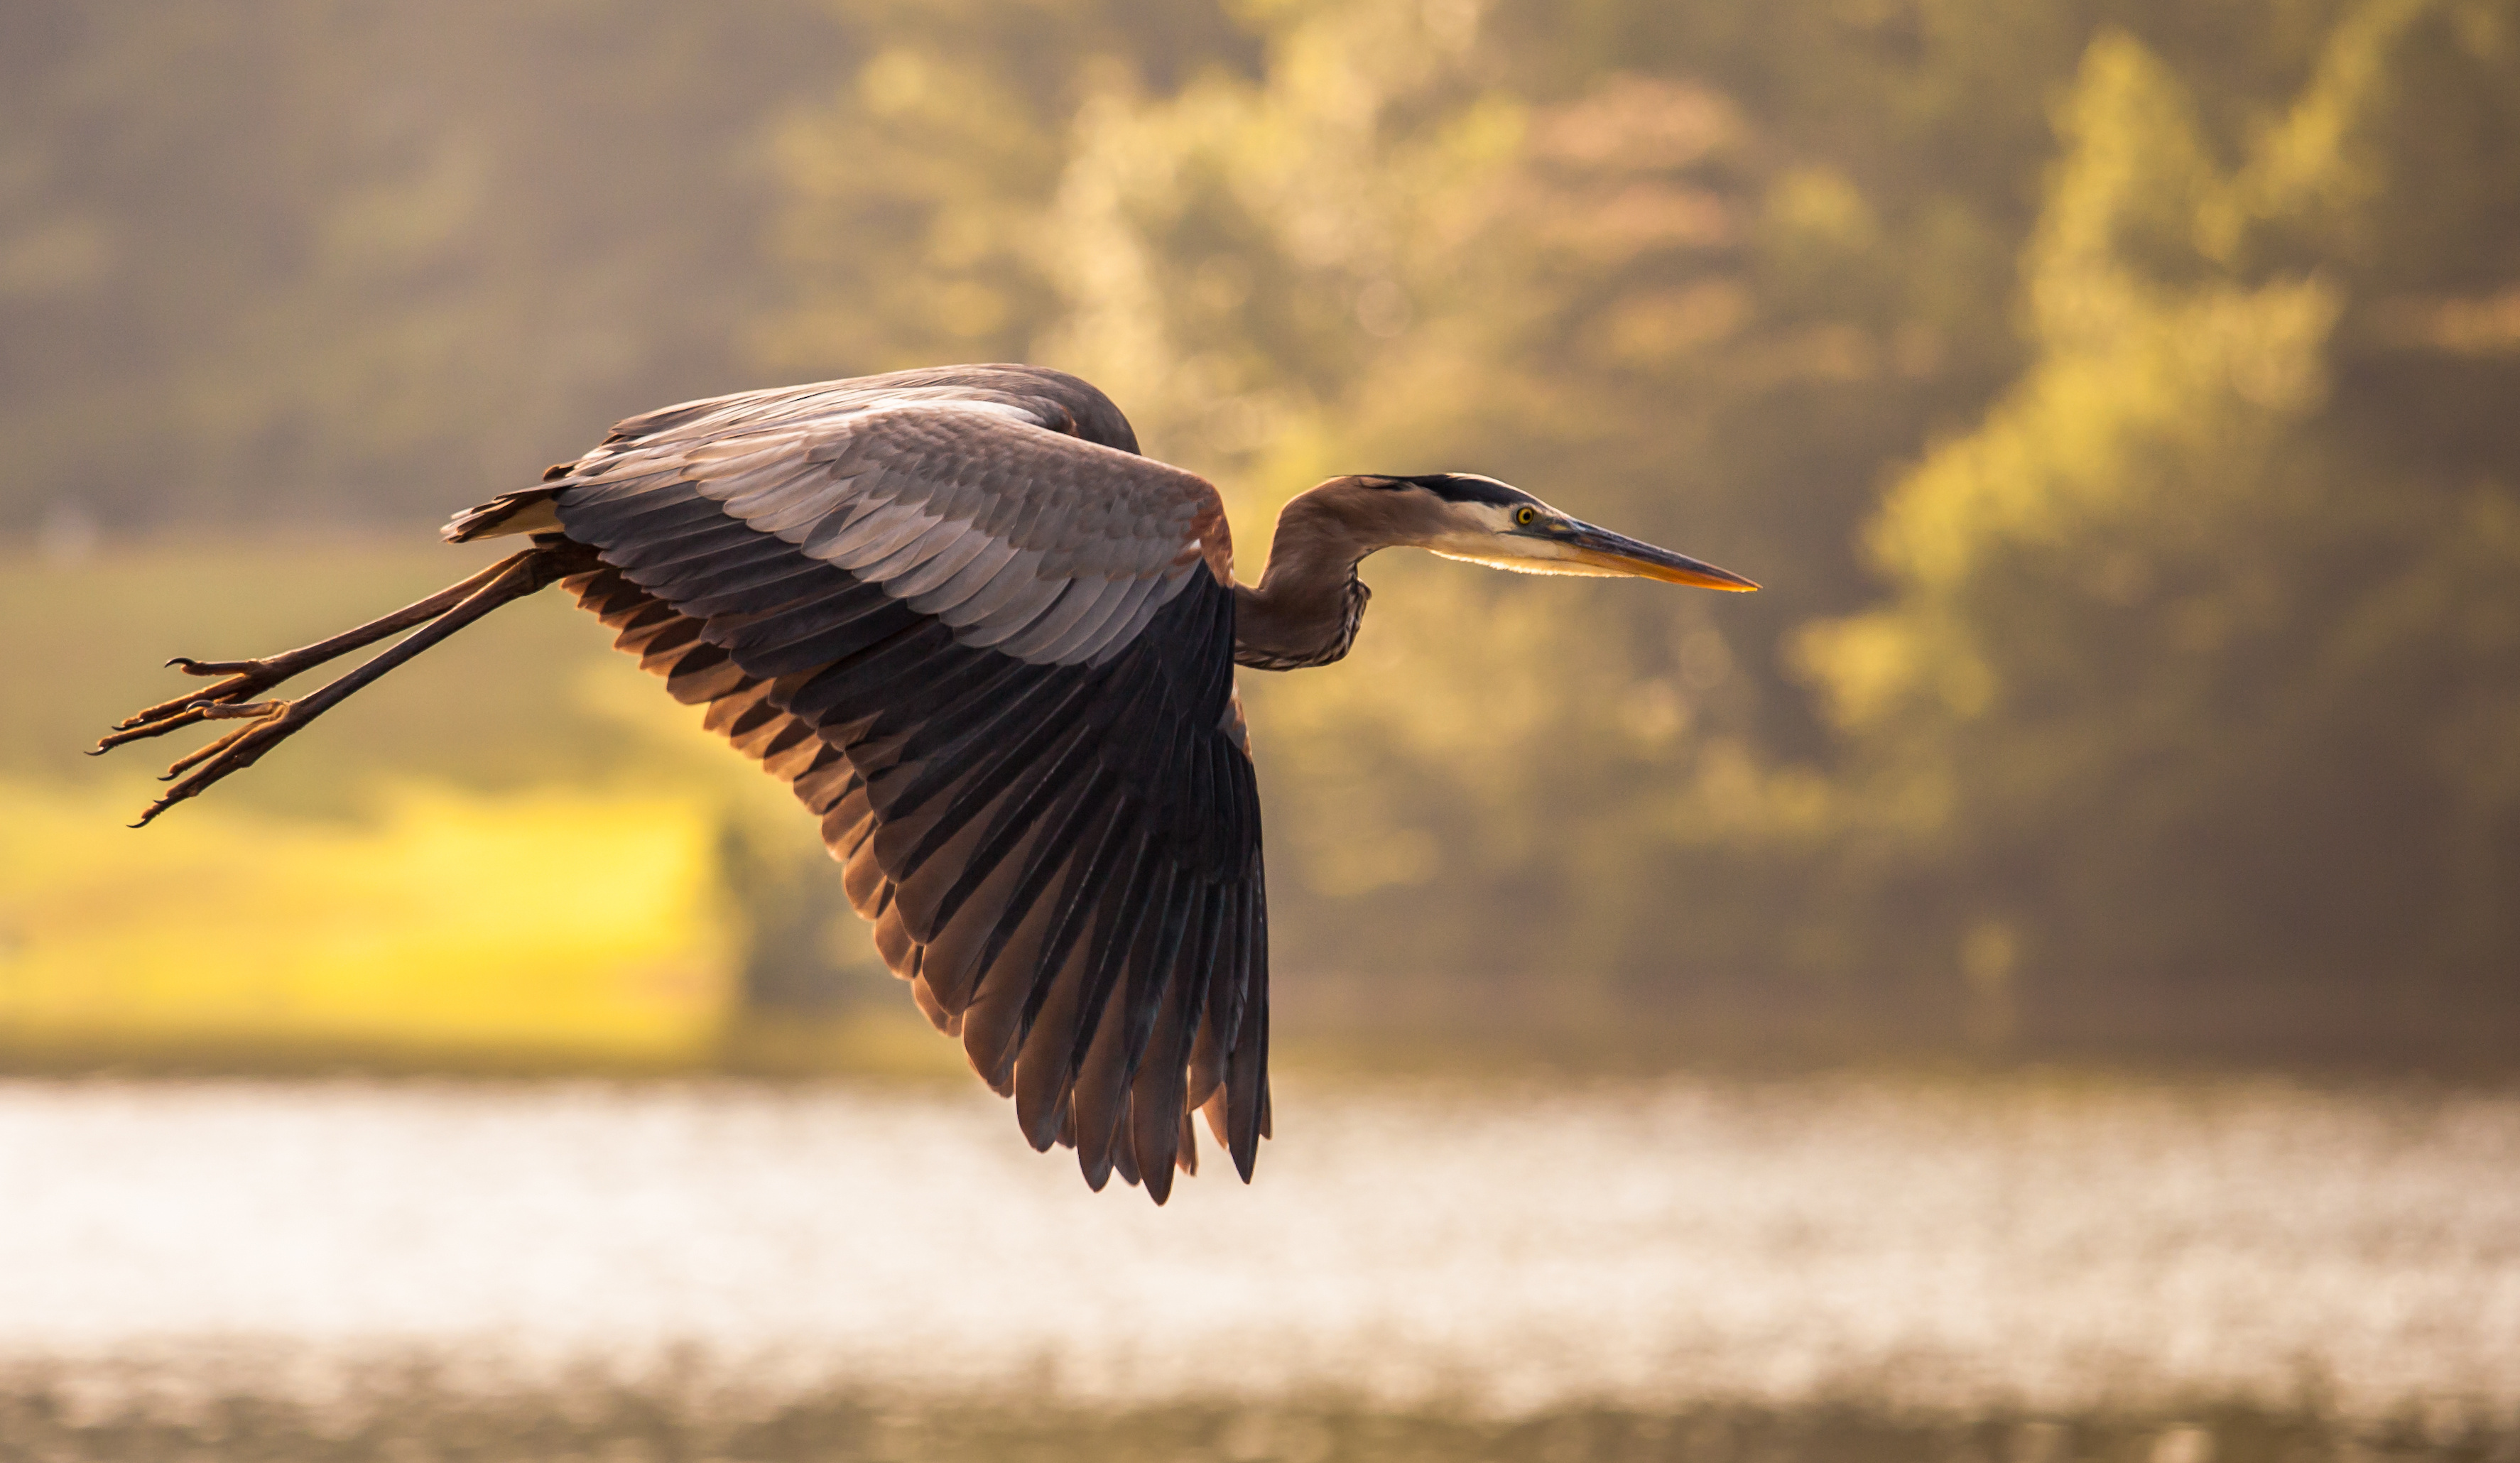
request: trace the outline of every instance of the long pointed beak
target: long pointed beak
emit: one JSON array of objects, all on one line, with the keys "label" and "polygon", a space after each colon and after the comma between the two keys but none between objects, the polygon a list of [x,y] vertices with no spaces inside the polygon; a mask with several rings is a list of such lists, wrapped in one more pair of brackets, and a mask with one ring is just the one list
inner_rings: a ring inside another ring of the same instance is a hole
[{"label": "long pointed beak", "polygon": [[1730,592],[1753,592],[1761,587],[1756,582],[1694,558],[1649,545],[1591,524],[1575,521],[1556,540],[1565,547],[1569,558],[1603,571]]}]

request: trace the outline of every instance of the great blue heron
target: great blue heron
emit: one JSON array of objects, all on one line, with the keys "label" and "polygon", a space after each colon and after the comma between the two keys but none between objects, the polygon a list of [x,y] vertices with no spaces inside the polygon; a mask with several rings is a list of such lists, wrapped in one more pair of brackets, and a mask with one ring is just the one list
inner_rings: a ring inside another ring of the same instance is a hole
[{"label": "great blue heron", "polygon": [[[1000,364],[917,371],[699,400],[626,420],[586,456],[450,520],[449,542],[524,534],[530,547],[422,601],[318,643],[259,660],[168,663],[216,683],[125,719],[96,751],[212,719],[244,724],[175,763],[137,827],[257,759],[364,686],[502,604],[560,582],[735,746],[786,780],[812,814],[883,959],[994,1090],[1011,1096],[1032,1146],[1071,1145],[1096,1189],[1114,1172],[1163,1203],[1175,1165],[1195,1172],[1191,1113],[1202,1111],[1245,1181],[1270,1124],[1266,921],[1258,801],[1233,669],[1328,665],[1349,651],[1368,598],[1360,560],[1395,545],[1524,572],[1636,576],[1725,590],[1756,589],[1740,576],[1585,523],[1491,477],[1452,473],[1334,477],[1288,503],[1259,584],[1238,585],[1219,493],[1195,474],[1139,456],[1133,428],[1102,391],[1058,371]],[[303,671],[414,627],[424,627],[354,671],[295,700],[251,699]]]}]

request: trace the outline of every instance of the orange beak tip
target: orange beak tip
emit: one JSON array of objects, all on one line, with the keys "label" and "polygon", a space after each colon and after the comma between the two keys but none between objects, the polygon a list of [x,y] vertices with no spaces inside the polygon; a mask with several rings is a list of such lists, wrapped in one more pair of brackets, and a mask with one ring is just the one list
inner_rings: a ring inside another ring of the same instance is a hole
[{"label": "orange beak tip", "polygon": [[1758,591],[1762,586],[1757,583],[1725,571],[1710,573],[1682,569],[1654,573],[1650,576],[1666,582],[1732,593],[1749,593]]}]

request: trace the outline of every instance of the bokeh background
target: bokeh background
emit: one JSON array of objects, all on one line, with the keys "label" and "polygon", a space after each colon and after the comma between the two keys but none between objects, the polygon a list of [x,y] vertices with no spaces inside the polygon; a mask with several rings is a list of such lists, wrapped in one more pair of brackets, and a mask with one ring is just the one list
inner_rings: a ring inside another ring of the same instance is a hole
[{"label": "bokeh background", "polygon": [[[2266,1458],[2520,1450],[2520,14],[2502,0],[588,0],[97,5],[13,0],[0,23],[0,1165],[22,1278],[0,1281],[0,1435],[38,1456],[864,1456]],[[261,654],[370,617],[477,567],[430,527],[664,401],[902,366],[1001,359],[1058,365],[1105,387],[1153,452],[1220,484],[1255,573],[1277,505],[1332,472],[1474,470],[1763,581],[1755,598],[1508,576],[1394,554],[1355,656],[1332,671],[1242,678],[1268,807],[1284,1137],[1248,1194],[1210,1175],[1160,1217],[1031,1158],[876,963],[804,820],[560,602],[508,610],[365,694],[270,762],[135,835],[158,746],[81,759],[108,722],[175,688],[165,656]],[[937,1288],[888,1310],[867,1278],[905,1265]],[[1395,1213],[1465,1258],[1426,1273]],[[858,1223],[918,1231],[857,1266]],[[694,1187],[756,1202],[678,1210]]]}]

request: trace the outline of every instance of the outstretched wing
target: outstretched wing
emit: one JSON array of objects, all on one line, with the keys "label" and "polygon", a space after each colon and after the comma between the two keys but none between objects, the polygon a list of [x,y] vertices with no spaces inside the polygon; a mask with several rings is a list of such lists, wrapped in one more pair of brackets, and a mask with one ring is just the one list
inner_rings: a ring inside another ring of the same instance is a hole
[{"label": "outstretched wing", "polygon": [[1266,928],[1256,787],[1234,690],[1230,543],[1216,491],[1198,477],[1138,456],[1124,419],[1083,381],[1023,368],[960,368],[725,398],[636,418],[544,485],[459,517],[450,536],[552,527],[598,552],[604,567],[568,582],[681,700],[708,706],[707,723],[788,780],[813,813],[885,960],[994,1088],[1014,1097],[1020,1126],[1036,1148],[1066,1141],[1097,1188],[1115,1171],[1163,1199],[1174,1168],[1195,1163],[1188,1114],[1201,1108],[1246,1179],[1267,1122]]}]

